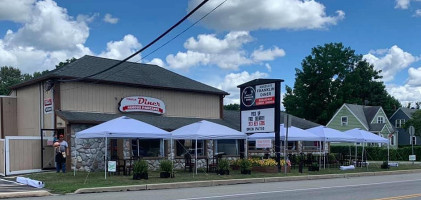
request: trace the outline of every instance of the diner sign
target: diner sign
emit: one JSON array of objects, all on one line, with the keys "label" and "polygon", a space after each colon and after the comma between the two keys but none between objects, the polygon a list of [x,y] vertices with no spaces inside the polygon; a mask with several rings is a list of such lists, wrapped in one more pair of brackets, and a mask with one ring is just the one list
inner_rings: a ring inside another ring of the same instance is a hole
[{"label": "diner sign", "polygon": [[120,102],[119,110],[122,112],[147,112],[159,114],[164,114],[165,112],[165,106],[164,102],[159,99],[154,98],[150,97],[138,96],[134,96],[130,97],[127,97],[123,98]]},{"label": "diner sign", "polygon": [[247,133],[268,132],[274,132],[274,108],[270,108],[266,109],[252,110],[242,111],[241,114],[241,128],[242,132]]},{"label": "diner sign", "polygon": [[275,83],[271,83],[269,84],[257,85],[256,88],[255,102],[256,106],[264,105],[268,105],[275,104]]},{"label": "diner sign", "polygon": [[272,140],[270,139],[256,139],[256,148],[272,148]]}]

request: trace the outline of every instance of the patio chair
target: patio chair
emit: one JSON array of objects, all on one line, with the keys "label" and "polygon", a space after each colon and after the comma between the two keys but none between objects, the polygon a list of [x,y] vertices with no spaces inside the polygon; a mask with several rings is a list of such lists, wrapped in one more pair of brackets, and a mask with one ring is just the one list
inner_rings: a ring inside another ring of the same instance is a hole
[{"label": "patio chair", "polygon": [[185,165],[184,171],[186,171],[187,168],[189,168],[189,172],[192,172],[194,167],[195,167],[195,163],[192,162],[192,159],[191,154],[187,153],[185,155],[184,153]]}]

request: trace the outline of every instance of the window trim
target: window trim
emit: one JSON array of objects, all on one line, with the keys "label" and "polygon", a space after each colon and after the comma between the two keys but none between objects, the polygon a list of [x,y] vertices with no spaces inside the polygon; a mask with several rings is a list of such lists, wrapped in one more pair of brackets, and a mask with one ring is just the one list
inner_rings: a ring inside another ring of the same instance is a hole
[{"label": "window trim", "polygon": [[[402,128],[406,121],[405,119],[396,119],[395,122],[395,128]],[[403,120],[403,124],[402,122]],[[398,125],[399,123],[399,127]]]},{"label": "window trim", "polygon": [[390,140],[390,145],[393,146],[395,145],[395,135],[393,135],[391,136],[389,142]]},{"label": "window trim", "polygon": [[[384,117],[382,116],[378,116],[377,118],[377,122],[378,124],[385,123]],[[381,118],[381,123],[379,122],[380,120]]]},{"label": "window trim", "polygon": [[[341,116],[341,126],[347,126],[348,124],[348,116]],[[346,122],[344,123],[343,119],[346,119]]]}]

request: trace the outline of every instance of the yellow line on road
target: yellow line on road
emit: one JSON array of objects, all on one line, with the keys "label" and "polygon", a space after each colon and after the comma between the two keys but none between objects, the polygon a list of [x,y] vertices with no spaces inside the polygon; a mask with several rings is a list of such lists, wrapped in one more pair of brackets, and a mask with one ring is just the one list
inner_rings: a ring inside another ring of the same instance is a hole
[{"label": "yellow line on road", "polygon": [[372,199],[375,200],[393,200],[408,199],[417,197],[421,197],[421,193],[417,193],[419,194],[414,194],[399,196],[393,197],[389,197],[377,199]]}]

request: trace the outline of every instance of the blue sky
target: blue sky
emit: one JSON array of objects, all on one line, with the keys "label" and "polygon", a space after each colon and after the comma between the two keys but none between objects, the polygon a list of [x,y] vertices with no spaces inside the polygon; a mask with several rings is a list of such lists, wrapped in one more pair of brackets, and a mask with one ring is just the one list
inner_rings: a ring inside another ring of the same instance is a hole
[{"label": "blue sky", "polygon": [[[225,0],[211,0],[189,19],[160,41],[136,57],[131,61],[156,64],[193,79],[224,90],[232,94],[225,98],[225,103],[239,103],[237,85],[256,78],[277,78],[285,80],[284,85],[293,86],[295,78],[295,68],[301,68],[301,62],[305,56],[309,55],[312,47],[332,42],[341,42],[363,56],[378,69],[382,70],[383,79],[390,94],[403,103],[421,101],[421,0],[354,0],[350,1],[326,0],[313,1],[303,0],[228,0],[205,18],[165,46],[149,55],[154,50],[177,35]],[[181,18],[202,0],[166,0],[144,1],[127,0],[123,1],[100,0],[0,0],[0,66],[7,65],[17,67],[27,74],[52,68],[59,62],[72,57],[78,58],[86,54],[117,59],[123,59],[147,44]]]}]

